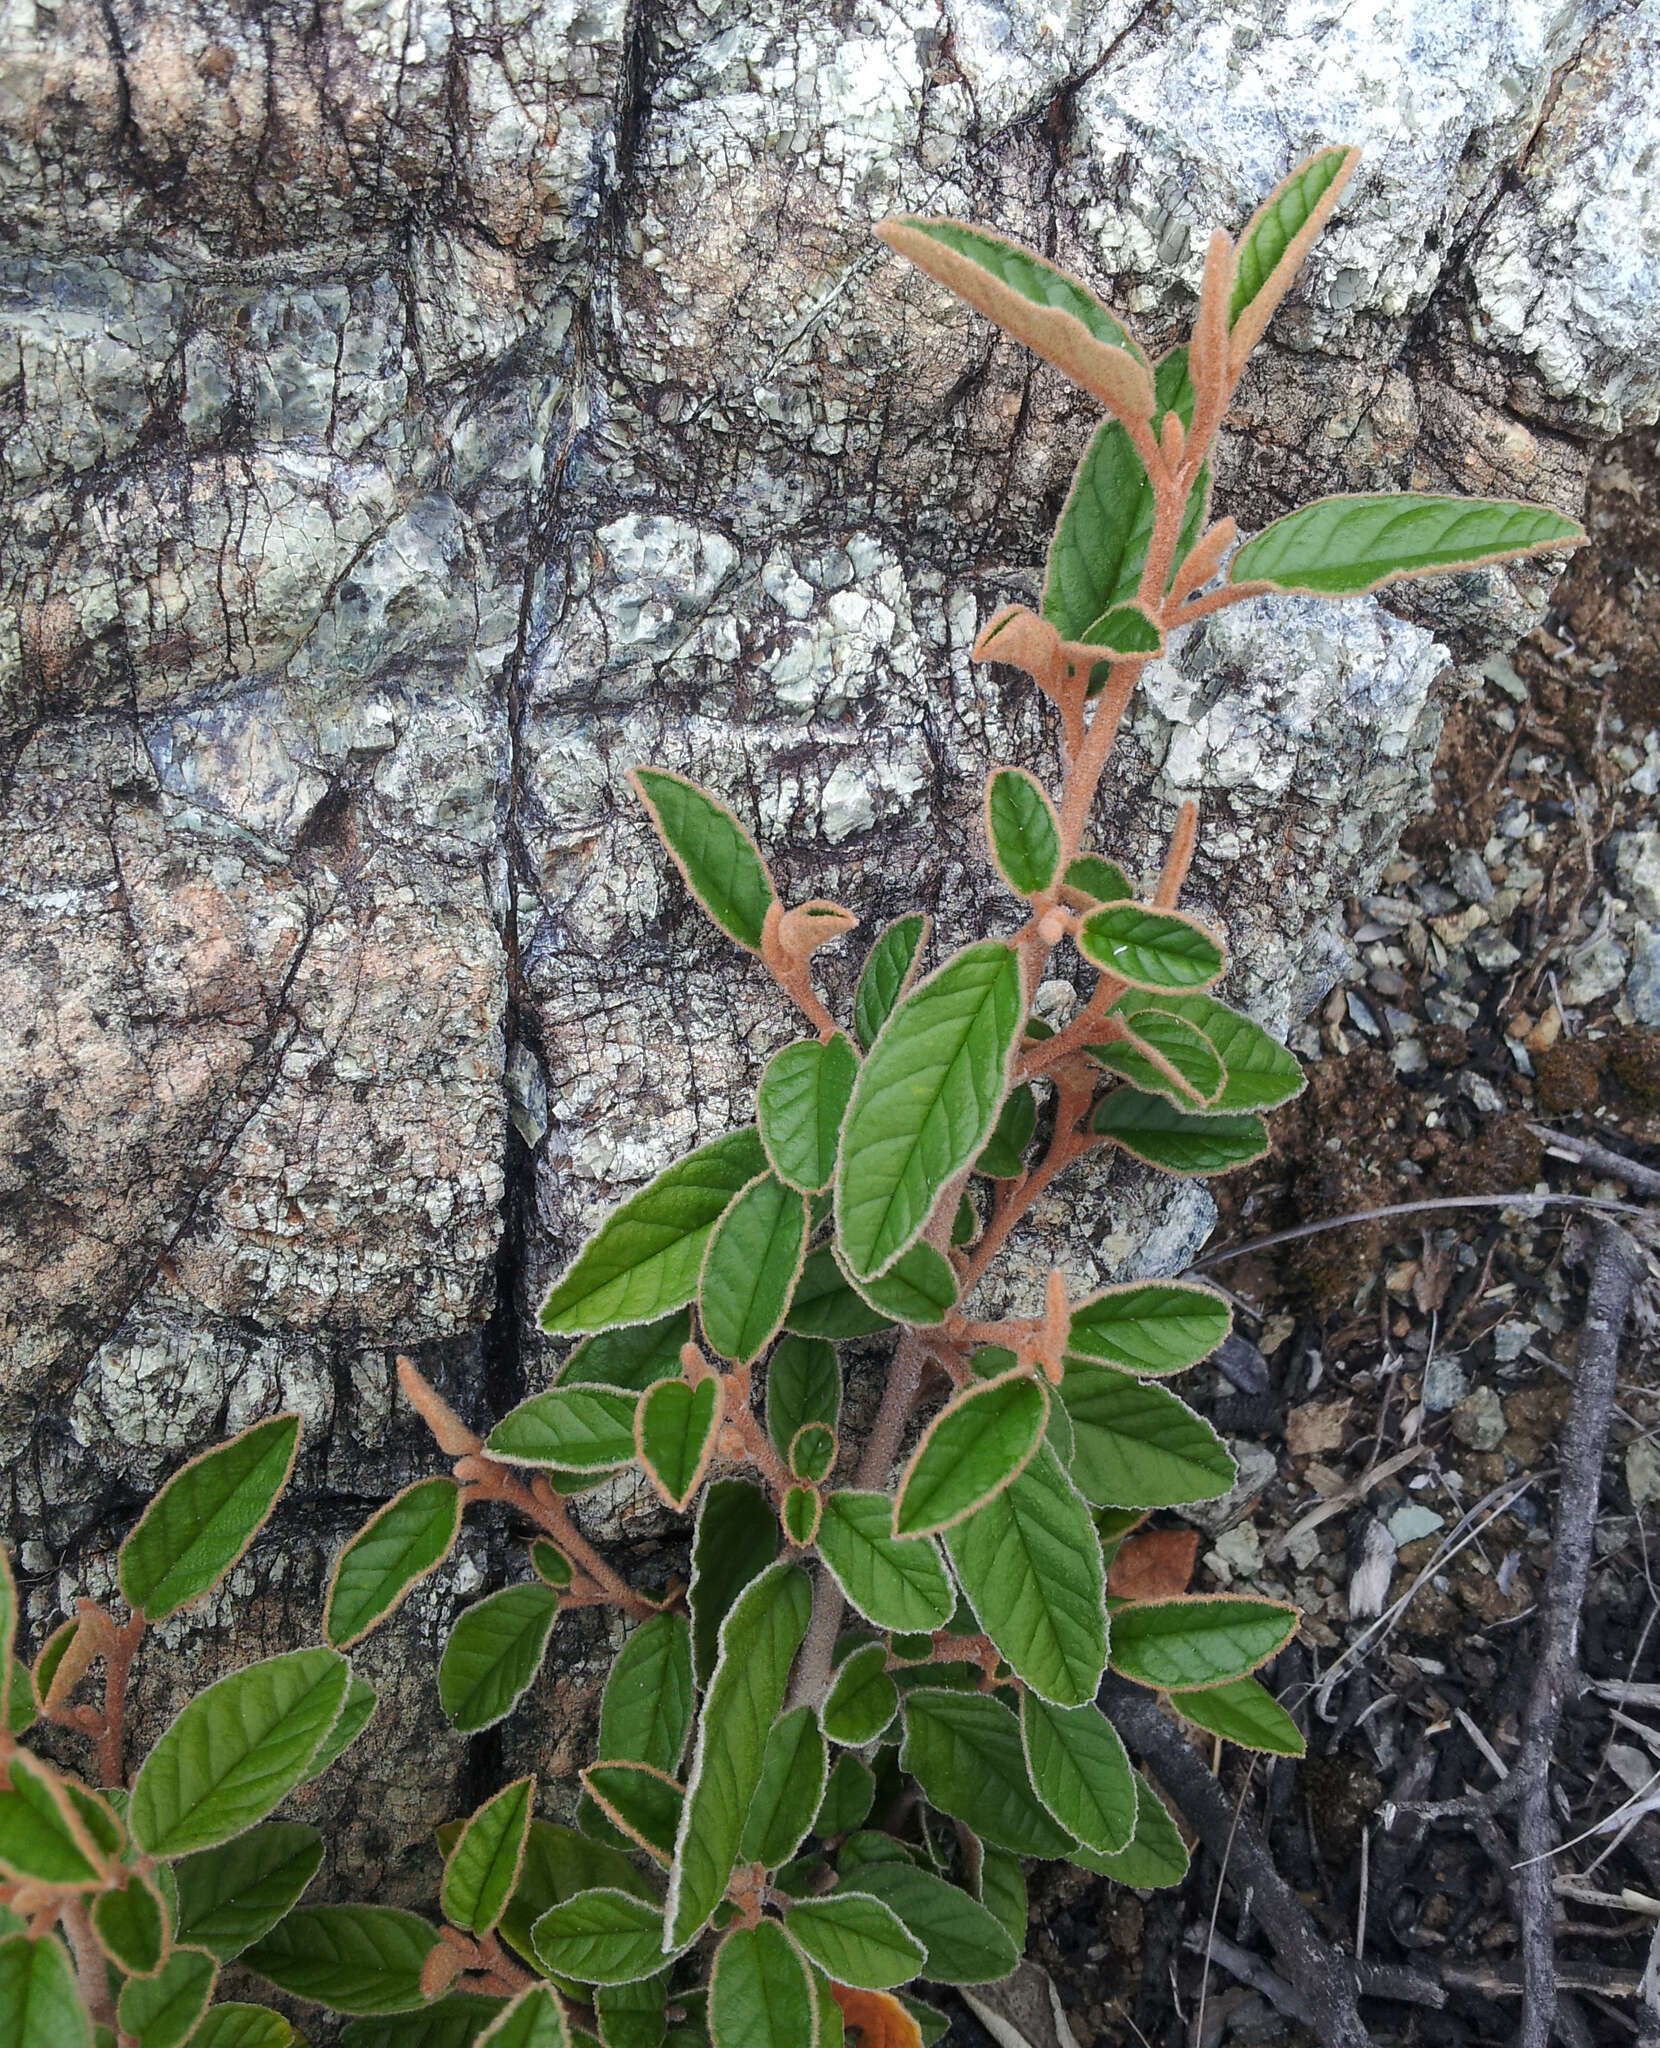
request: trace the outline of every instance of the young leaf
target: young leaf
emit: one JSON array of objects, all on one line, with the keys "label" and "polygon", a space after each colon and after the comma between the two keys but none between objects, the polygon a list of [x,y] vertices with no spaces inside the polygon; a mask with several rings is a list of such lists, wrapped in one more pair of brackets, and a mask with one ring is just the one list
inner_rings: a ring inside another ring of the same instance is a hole
[{"label": "young leaf", "polygon": [[[918,1974],[934,1982],[954,1984],[990,1982],[1008,1975],[1018,1964],[1020,1951],[998,1919],[980,1903],[951,1884],[900,1859],[859,1864],[857,1886],[889,1907],[926,1951]],[[847,1855],[845,1845],[840,1865],[846,1873]]]},{"label": "young leaf", "polygon": [[1204,1033],[1225,1067],[1223,1090],[1206,1106],[1210,1112],[1235,1112],[1273,1108],[1299,1094],[1306,1082],[1297,1059],[1258,1025],[1210,996],[1202,994],[1150,996],[1140,991],[1128,991],[1115,1006],[1115,1012],[1139,1029],[1139,1015],[1150,1006],[1181,1018]]},{"label": "young leaf", "polygon": [[802,1705],[781,1716],[767,1735],[760,1777],[749,1806],[740,1843],[740,1858],[776,1870],[793,1856],[811,1828],[825,1795],[829,1757],[824,1736],[812,1707]]},{"label": "young leaf", "polygon": [[645,803],[660,834],[694,896],[721,930],[750,952],[760,953],[767,914],[777,896],[767,867],[749,833],[731,812],[684,778],[658,769],[638,767],[628,777]]},{"label": "young leaf", "polygon": [[1073,1305],[1066,1346],[1068,1355],[1144,1374],[1166,1374],[1181,1371],[1204,1359],[1226,1339],[1231,1325],[1231,1311],[1226,1299],[1213,1289],[1189,1281],[1119,1283]]},{"label": "young leaf", "polygon": [[[203,2018],[190,2039],[189,2048],[305,2048],[288,2021],[271,2009],[240,2002],[215,2004]],[[419,2044],[411,2040],[399,2043],[399,2048],[464,2048],[469,2036],[455,2036],[446,2045],[435,2032]],[[349,2027],[342,2037],[345,2048],[380,2048]],[[484,2004],[489,2002],[468,2000],[469,2004]]]},{"label": "young leaf", "polygon": [[439,1700],[453,1726],[470,1734],[494,1724],[509,1713],[537,1674],[558,1609],[558,1594],[539,1580],[509,1587],[485,1597],[463,1611],[453,1625],[439,1664]]},{"label": "young leaf", "polygon": [[175,1885],[174,1934],[179,1942],[208,1950],[223,1962],[231,1960],[275,1926],[298,1902],[323,1864],[323,1838],[315,1827],[296,1823],[267,1823],[215,1848],[182,1858],[171,1866]]},{"label": "young leaf", "polygon": [[1224,1115],[1181,1111],[1159,1096],[1145,1094],[1129,1085],[1117,1088],[1097,1106],[1092,1127],[1144,1162],[1181,1177],[1200,1177],[1218,1174],[1263,1156],[1269,1146],[1266,1131],[1258,1115]]},{"label": "young leaf", "polygon": [[1124,982],[1141,988],[1179,991],[1205,987],[1221,976],[1227,960],[1221,944],[1194,920],[1179,912],[1154,910],[1135,902],[1101,906],[1086,918],[1077,935],[1078,948],[1092,962]]},{"label": "young leaf", "polygon": [[753,1127],[727,1134],[675,1163],[616,1209],[592,1237],[543,1303],[539,1321],[544,1332],[556,1336],[653,1321],[694,1298],[709,1236],[737,1193],[766,1168],[765,1154]]},{"label": "young leaf", "polygon": [[868,1816],[874,1800],[876,1783],[874,1773],[854,1755],[844,1754],[837,1758],[829,1772],[823,1799],[814,1822],[814,1832],[828,1840],[858,1828]]},{"label": "young leaf", "polygon": [[0,2038],[11,2048],[94,2048],[93,2028],[77,1991],[74,1970],[60,1942],[52,1934],[36,1940],[15,1932],[0,1940]]},{"label": "young leaf", "polygon": [[1171,1693],[1171,1703],[1179,1714],[1211,1733],[1245,1748],[1298,1758],[1306,1754],[1306,1743],[1293,1718],[1256,1679],[1248,1676],[1204,1690]]},{"label": "young leaf", "polygon": [[636,1422],[636,1444],[641,1464],[669,1506],[683,1512],[701,1483],[720,1418],[722,1381],[711,1373],[692,1387],[683,1380],[661,1381],[640,1399]]},{"label": "young leaf", "polygon": [[1081,855],[1068,865],[1063,880],[1063,888],[1089,904],[1107,904],[1136,899],[1136,889],[1124,872],[1116,863],[1096,855]]},{"label": "young leaf", "polygon": [[127,1976],[148,1976],[160,1966],[169,1936],[162,1903],[148,1881],[135,1873],[129,1873],[123,1888],[102,1893],[92,1901],[93,1929],[103,1950]]},{"label": "young leaf", "polygon": [[9,1763],[10,1788],[0,1792],[0,1873],[22,1882],[34,1881],[53,1886],[93,1885],[100,1877],[96,1843],[70,1801],[64,1782],[25,1751],[13,1750]]},{"label": "young leaf", "polygon": [[544,1538],[532,1539],[528,1553],[531,1568],[542,1581],[557,1590],[567,1589],[574,1582],[574,1567],[562,1551]]},{"label": "young leaf", "polygon": [[684,1787],[666,1774],[637,1763],[603,1761],[587,1767],[581,1774],[585,1788],[609,1821],[629,1839],[667,1865],[670,1860],[684,1802]]},{"label": "young leaf", "polygon": [[306,1784],[321,1776],[351,1745],[368,1725],[376,1710],[377,1698],[373,1686],[354,1675],[348,1688],[345,1702],[333,1727],[314,1755],[301,1782]]},{"label": "young leaf", "polygon": [[879,1277],[852,1283],[873,1306],[893,1320],[925,1326],[939,1325],[956,1305],[958,1294],[955,1275],[949,1261],[926,1240],[917,1240]]},{"label": "young leaf", "polygon": [[824,1733],[834,1742],[859,1749],[876,1739],[890,1724],[898,1710],[898,1692],[886,1669],[887,1652],[884,1643],[866,1643],[850,1653],[837,1669],[822,1708]]},{"label": "young leaf", "polygon": [[491,1455],[507,1463],[532,1464],[570,1472],[600,1472],[633,1463],[636,1453],[634,1426],[641,1397],[615,1388],[561,1384],[518,1405],[493,1428],[487,1442]]},{"label": "young leaf", "polygon": [[600,1709],[599,1753],[606,1757],[642,1763],[670,1775],[678,1770],[695,1711],[691,1631],[683,1615],[659,1613],[640,1624],[618,1652],[605,1686]]},{"label": "young leaf", "polygon": [[819,1246],[808,1255],[785,1318],[785,1328],[805,1338],[835,1342],[878,1333],[893,1326],[892,1319],[878,1312],[850,1284],[829,1244]]},{"label": "young leaf", "polygon": [[780,1328],[800,1276],[808,1232],[807,1206],[802,1195],[767,1171],[741,1191],[710,1237],[699,1283],[699,1308],[704,1332],[711,1346],[723,1356],[745,1364],[757,1357]]},{"label": "young leaf", "polygon": [[1045,1444],[1002,1492],[946,1531],[945,1539],[958,1579],[985,1630],[1016,1674],[1041,1697],[1067,1707],[1093,1699],[1108,1660],[1103,1571],[1099,1542],[1087,1509],[1051,1450]]},{"label": "young leaf", "polygon": [[1234,1462],[1212,1427],[1166,1389],[1146,1384],[1110,1368],[1069,1358],[1059,1392],[1074,1427],[1073,1479],[1086,1499],[1095,1505],[1143,1508],[1182,1505],[1227,1494],[1237,1474]]},{"label": "young leaf", "polygon": [[799,1949],[776,1921],[762,1921],[757,1925],[734,1928],[717,1949],[709,1981],[709,2036],[715,2048],[808,2048],[817,2032],[816,2000],[808,1968]]},{"label": "young leaf", "polygon": [[770,1439],[780,1454],[785,1456],[801,1428],[813,1422],[834,1429],[840,1418],[841,1373],[832,1344],[819,1340],[791,1337],[784,1338],[775,1348],[766,1367],[766,1419]]},{"label": "young leaf", "polygon": [[421,1987],[422,1968],[439,1937],[429,1923],[401,1909],[375,1906],[319,1906],[294,1909],[244,1955],[245,1964],[282,1990],[347,2014],[383,2014],[414,2010],[425,2002]]},{"label": "young leaf", "polygon": [[890,1016],[860,1071],[844,1124],[836,1183],[836,1214],[839,1245],[850,1272],[864,1280],[882,1273],[919,1236],[941,1190],[983,1147],[1005,1094],[1008,1062],[1024,1009],[1018,955],[999,941],[966,947],[910,992]]},{"label": "young leaf", "polygon": [[809,1484],[816,1484],[825,1478],[835,1461],[838,1447],[836,1432],[823,1423],[807,1423],[802,1426],[790,1443],[787,1462],[794,1477]]},{"label": "young leaf", "polygon": [[815,1539],[822,1512],[821,1498],[814,1487],[802,1485],[789,1488],[784,1495],[780,1510],[782,1526],[789,1541],[797,1550],[809,1547]]},{"label": "young leaf", "polygon": [[1128,1847],[1114,1855],[1101,1854],[1078,1846],[1068,1853],[1068,1859],[1083,1868],[1137,1889],[1165,1888],[1180,1884],[1187,1874],[1189,1856],[1181,1836],[1159,1796],[1139,1772],[1135,1772],[1136,1831]]},{"label": "young leaf", "polygon": [[779,1549],[779,1524],[767,1495],[744,1480],[719,1480],[706,1489],[693,1541],[692,1575],[688,1593],[695,1674],[700,1688],[709,1685],[718,1655],[718,1630],[740,1593],[772,1563]]},{"label": "young leaf", "polygon": [[925,1538],[896,1538],[892,1532],[893,1502],[883,1493],[843,1490],[827,1495],[817,1539],[820,1556],[853,1606],[878,1627],[903,1631],[931,1631],[949,1620],[956,1601],[933,1542]]},{"label": "young leaf", "polygon": [[834,1172],[840,1129],[857,1074],[858,1059],[849,1040],[839,1033],[829,1041],[801,1040],[783,1049],[767,1064],[757,1097],[759,1135],[775,1173],[785,1184],[807,1194],[828,1188]]},{"label": "young leaf", "polygon": [[1352,494],[1319,499],[1274,522],[1236,552],[1227,573],[1230,584],[1265,584],[1277,590],[1335,597],[1363,594],[1400,579],[1477,566],[1580,545],[1587,536],[1576,522],[1548,508],[1520,502],[1418,494]]},{"label": "young leaf", "polygon": [[491,2048],[571,2048],[572,2036],[560,2001],[550,1986],[533,1984],[521,1992],[493,2021],[479,2038]]},{"label": "young leaf", "polygon": [[1125,1022],[1130,1036],[1087,1048],[1097,1063],[1129,1080],[1144,1091],[1161,1094],[1181,1108],[1202,1110],[1213,1106],[1226,1081],[1223,1064],[1210,1040],[1194,1025],[1174,1014],[1149,1007],[1138,1011]]},{"label": "young leaf", "polygon": [[868,1051],[893,1009],[914,978],[932,922],[926,913],[911,913],[895,920],[882,931],[870,950],[855,994],[854,1027],[860,1047]]},{"label": "young leaf", "polygon": [[931,1805],[959,1820],[989,1842],[1022,1855],[1052,1858],[1069,1854],[1071,1840],[1036,1799],[1030,1783],[1015,1716],[1001,1702],[983,1693],[920,1687],[908,1693],[904,1703],[905,1736],[900,1765],[916,1777]]},{"label": "young leaf", "polygon": [[1142,603],[1132,601],[1113,606],[1092,624],[1089,645],[1115,657],[1150,657],[1162,653],[1165,645],[1163,630],[1155,616]]},{"label": "young leaf", "polygon": [[1020,244],[965,224],[939,218],[896,217],[882,223],[876,231],[887,243],[1116,412],[1144,420],[1153,410],[1153,392],[1144,354],[1120,321],[1078,280]]},{"label": "young leaf", "polygon": [[417,1482],[390,1500],[345,1548],[337,1562],[326,1598],[325,1639],[338,1650],[349,1647],[395,1610],[411,1589],[442,1563],[455,1541],[461,1522],[461,1490],[453,1478],[439,1477]]},{"label": "young leaf", "polygon": [[985,796],[987,841],[1000,875],[1015,894],[1025,897],[1040,895],[1054,884],[1061,846],[1059,822],[1053,806],[1038,780],[1024,769],[997,768],[988,777]]},{"label": "young leaf", "polygon": [[791,1665],[806,1630],[811,1603],[810,1582],[800,1570],[780,1561],[744,1589],[721,1625],[718,1660],[702,1709],[672,1873],[663,1948],[675,1952],[696,1936],[724,1895],[736,1858],[750,1804],[759,1782],[768,1731],[780,1712]]},{"label": "young leaf", "polygon": [[1032,1138],[1036,1125],[1036,1102],[1031,1086],[1022,1083],[1011,1091],[1004,1103],[990,1139],[975,1162],[975,1172],[992,1178],[1019,1179],[1025,1171],[1024,1153]]},{"label": "young leaf", "polygon": [[1228,317],[1232,337],[1229,353],[1229,373],[1236,376],[1266,328],[1319,231],[1334,208],[1360,157],[1359,149],[1336,147],[1322,150],[1299,166],[1270,194],[1248,224],[1238,243]]},{"label": "young leaf", "polygon": [[947,1527],[997,1495],[1023,1469],[1042,1441],[1050,1403],[1046,1384],[1019,1368],[972,1388],[954,1398],[929,1426],[903,1474],[893,1512],[893,1533],[898,1536],[927,1534]]},{"label": "young leaf", "polygon": [[642,1979],[660,1972],[666,1947],[663,1914],[657,1906],[622,1890],[603,1888],[584,1892],[550,1909],[535,1923],[535,1951],[548,1972],[585,1984],[614,1984]]},{"label": "young leaf", "polygon": [[292,1471],[300,1435],[300,1416],[285,1413],[255,1426],[187,1463],[156,1495],[121,1547],[118,1570],[123,1598],[155,1623],[210,1590],[245,1552],[269,1516]]},{"label": "young leaf", "polygon": [[798,1944],[836,1982],[868,1990],[890,1989],[909,1982],[922,1968],[927,1950],[906,1928],[900,1917],[877,1897],[862,1891],[838,1891],[834,1896],[795,1903],[786,1912],[785,1925]]},{"label": "young leaf", "polygon": [[1093,1701],[1061,1709],[1028,1690],[1021,1697],[1020,1720],[1031,1782],[1041,1801],[1067,1831],[1085,1846],[1103,1853],[1116,1853],[1127,1847],[1133,1837],[1136,1813],[1135,1779],[1121,1739]]},{"label": "young leaf", "polygon": [[202,1950],[175,1948],[156,1972],[148,1977],[130,1979],[121,1990],[117,2013],[122,2034],[131,2038],[137,2048],[181,2048],[206,2009],[218,1976],[217,1959]]},{"label": "young leaf", "polygon": [[213,1683],[188,1703],[153,1746],[133,1785],[127,1818],[135,1841],[152,1856],[171,1858],[228,1840],[264,1818],[303,1777],[342,1709],[351,1677],[346,1659],[332,1650],[317,1648],[287,1653],[246,1666]]},{"label": "young leaf", "polygon": [[461,1930],[482,1938],[494,1930],[517,1883],[529,1832],[536,1782],[531,1775],[510,1784],[486,1802],[471,1816],[447,1859],[441,1888],[441,1905],[446,1920]]},{"label": "young leaf", "polygon": [[660,1381],[681,1376],[681,1351],[692,1336],[690,1309],[682,1307],[653,1322],[600,1331],[582,1339],[556,1374],[556,1381],[605,1386],[640,1393]]},{"label": "young leaf", "polygon": [[1112,1663],[1122,1674],[1144,1684],[1170,1690],[1203,1689],[1243,1677],[1276,1654],[1296,1631],[1300,1614],[1293,1605],[1265,1600],[1187,1595],[1156,1603],[1125,1606],[1115,1613],[1112,1631]]}]

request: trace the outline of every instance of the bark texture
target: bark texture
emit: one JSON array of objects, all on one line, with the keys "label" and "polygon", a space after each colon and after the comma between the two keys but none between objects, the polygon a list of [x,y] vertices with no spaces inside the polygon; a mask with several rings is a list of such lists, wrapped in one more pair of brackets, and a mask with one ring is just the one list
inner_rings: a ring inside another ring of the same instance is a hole
[{"label": "bark texture", "polygon": [[[1653,186],[1660,0],[1411,0],[1330,14],[1259,0],[1117,0],[1058,11],[1021,0],[861,0],[814,10],[761,0],[0,0],[0,1444],[3,1520],[36,1627],[109,1580],[111,1547],[144,1489],[215,1435],[288,1405],[308,1423],[295,1500],[227,1592],[171,1632],[194,1676],[307,1635],[331,1548],[430,1454],[392,1398],[391,1350],[410,1348],[468,1413],[498,1412],[546,1372],[532,1305],[602,1209],[675,1153],[729,1125],[789,1023],[757,973],[701,926],[621,780],[640,757],[695,773],[750,817],[789,889],[847,901],[873,930],[925,891],[946,943],[1004,917],[975,836],[984,763],[1045,758],[1045,723],[1024,691],[966,661],[978,621],[1036,586],[1041,543],[1093,421],[1053,376],[885,254],[868,230],[891,210],[955,212],[1022,236],[1080,271],[1162,342],[1190,304],[1210,226],[1235,227],[1300,154],[1331,138],[1367,144],[1366,164],[1240,397],[1218,499],[1246,531],[1319,490],[1446,486],[1577,504],[1595,440],[1653,412],[1660,367],[1660,215]],[[1182,794],[1203,791],[1204,837],[1189,899],[1224,921],[1240,959],[1233,991],[1282,1028],[1322,992],[1334,954],[1327,913],[1370,879],[1426,793],[1443,671],[1503,649],[1540,614],[1550,576],[1523,564],[1348,607],[1264,601],[1193,630],[1145,687],[1098,839],[1146,865]],[[389,1694],[377,1724],[327,1790],[359,1885],[395,1892],[423,1831],[493,1760],[442,1731],[428,1652],[505,1554],[482,1530],[364,1661]],[[1024,1250],[1032,1271],[1061,1243],[1080,1282],[1183,1264],[1210,1220],[1203,1189],[1095,1181],[1040,1210]],[[581,1749],[604,1622],[565,1619],[538,1716],[502,1739],[551,1771]],[[139,1697],[152,1720],[175,1702],[179,1674],[152,1658]],[[649,1537],[659,1526],[637,1499],[594,1510]]]}]

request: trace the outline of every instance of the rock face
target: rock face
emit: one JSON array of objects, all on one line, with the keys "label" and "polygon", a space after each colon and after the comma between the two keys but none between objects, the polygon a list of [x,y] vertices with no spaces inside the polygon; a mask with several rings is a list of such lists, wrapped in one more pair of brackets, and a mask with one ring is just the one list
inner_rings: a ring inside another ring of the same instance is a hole
[{"label": "rock face", "polygon": [[[977,622],[1035,587],[1042,540],[1093,420],[1053,376],[883,252],[869,227],[891,210],[951,211],[1020,235],[1074,266],[1164,342],[1190,303],[1209,227],[1234,226],[1302,153],[1338,137],[1369,147],[1351,194],[1241,394],[1218,494],[1246,530],[1319,490],[1443,486],[1577,504],[1595,440],[1654,411],[1660,380],[1660,226],[1652,177],[1660,15],[1651,0],[1409,0],[1335,20],[1237,0],[1051,10],[977,0],[819,12],[756,4],[234,0],[79,8],[0,3],[0,491],[0,1437],[33,1625],[108,1578],[110,1550],[144,1488],[215,1435],[288,1405],[308,1422],[296,1497],[224,1600],[176,1631],[198,1674],[308,1632],[329,1551],[373,1499],[432,1465],[389,1380],[391,1351],[412,1349],[470,1412],[498,1412],[546,1369],[529,1309],[600,1211],[669,1157],[730,1124],[789,1023],[762,977],[700,924],[621,779],[642,756],[696,774],[749,816],[789,890],[847,901],[872,930],[923,895],[944,944],[1008,922],[976,843],[985,762],[1048,758],[1047,726],[1017,677],[967,664]],[[1203,791],[1205,838],[1190,894],[1233,932],[1240,995],[1283,1028],[1327,985],[1330,910],[1368,883],[1425,792],[1443,670],[1509,642],[1540,614],[1549,577],[1524,564],[1348,608],[1263,601],[1198,628],[1148,677],[1098,835],[1146,868],[1182,794]],[[485,1533],[369,1655],[395,1701],[325,1798],[352,1815],[349,1859],[385,1893],[470,1766],[438,1718],[426,1651],[506,1553]],[[1066,1243],[1080,1279],[1183,1263],[1209,1223],[1204,1193],[1100,1185],[1035,1218],[1027,1260]],[[582,1735],[588,1619],[545,1682],[554,1734],[513,1736],[549,1763]],[[164,1711],[178,1677],[155,1659],[140,1701]]]}]

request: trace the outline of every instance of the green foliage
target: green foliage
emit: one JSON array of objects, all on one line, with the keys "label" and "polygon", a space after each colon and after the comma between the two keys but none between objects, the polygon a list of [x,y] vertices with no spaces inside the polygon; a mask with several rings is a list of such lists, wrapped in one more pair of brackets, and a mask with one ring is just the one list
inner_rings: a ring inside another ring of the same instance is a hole
[{"label": "green foliage", "polygon": [[438,1668],[439,1699],[454,1727],[471,1734],[502,1720],[528,1687],[540,1666],[558,1608],[558,1593],[539,1581],[510,1587],[490,1595],[463,1611],[452,1628]]},{"label": "green foliage", "polygon": [[281,1415],[254,1427],[187,1464],[160,1490],[122,1546],[119,1561],[120,1588],[129,1605],[156,1622],[209,1591],[241,1557],[269,1515],[293,1468],[301,1426],[296,1415]]},{"label": "green foliage", "polygon": [[359,1640],[398,1606],[411,1589],[445,1560],[460,1530],[462,1493],[453,1479],[439,1477],[415,1482],[378,1512],[343,1551],[337,1563],[326,1602],[324,1632],[330,1645],[342,1650]]}]

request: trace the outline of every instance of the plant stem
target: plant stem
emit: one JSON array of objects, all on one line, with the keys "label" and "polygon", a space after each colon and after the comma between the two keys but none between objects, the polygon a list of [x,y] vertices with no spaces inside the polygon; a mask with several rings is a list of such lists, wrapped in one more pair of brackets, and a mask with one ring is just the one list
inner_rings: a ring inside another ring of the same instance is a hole
[{"label": "plant stem", "polygon": [[656,1603],[631,1588],[577,1531],[564,1504],[541,1474],[530,1487],[499,1462],[479,1454],[470,1454],[457,1461],[455,1471],[473,1499],[494,1499],[519,1510],[546,1532],[588,1584],[574,1584],[569,1594],[571,1604],[613,1604],[641,1621],[660,1611]]},{"label": "plant stem", "polygon": [[89,1909],[84,1897],[75,1895],[65,1898],[60,1909],[60,1917],[73,1954],[81,1997],[94,2024],[114,2030],[116,2025],[115,2005],[109,1989],[108,1974],[102,1950],[93,1931]]},{"label": "plant stem", "polygon": [[126,1704],[132,1664],[146,1624],[141,1610],[136,1612],[114,1634],[106,1650],[106,1676],[104,1712],[98,1739],[98,1770],[104,1788],[122,1788],[125,1783],[124,1765]]}]

